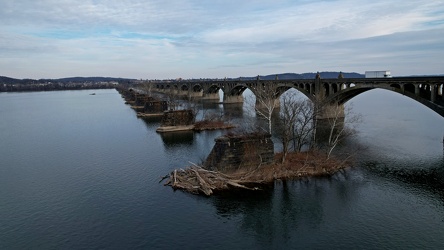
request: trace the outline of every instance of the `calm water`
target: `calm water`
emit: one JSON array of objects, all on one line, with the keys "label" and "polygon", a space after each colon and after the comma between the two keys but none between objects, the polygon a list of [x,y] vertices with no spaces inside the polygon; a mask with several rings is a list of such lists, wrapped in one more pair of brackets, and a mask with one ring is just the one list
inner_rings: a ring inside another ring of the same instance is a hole
[{"label": "calm water", "polygon": [[158,183],[160,177],[174,169],[187,166],[189,161],[200,163],[211,150],[215,139],[221,132],[184,133],[161,136],[154,131],[159,124],[156,120],[146,122],[136,118],[135,114],[115,90],[98,90],[95,96],[88,95],[93,91],[76,91],[0,94],[0,249],[102,249],[295,249],[299,248],[358,249],[444,249],[444,176],[443,151],[444,119],[420,105],[400,95],[375,90],[352,99],[355,111],[364,116],[359,135],[349,142],[349,150],[360,152],[355,167],[329,178],[276,183],[263,192],[253,193],[239,193],[208,198],[177,192]]}]

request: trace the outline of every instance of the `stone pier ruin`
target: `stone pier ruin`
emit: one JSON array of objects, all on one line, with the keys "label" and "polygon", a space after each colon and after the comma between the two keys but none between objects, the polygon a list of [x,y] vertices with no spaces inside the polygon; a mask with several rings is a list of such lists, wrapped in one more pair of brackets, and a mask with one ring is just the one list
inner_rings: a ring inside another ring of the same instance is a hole
[{"label": "stone pier ruin", "polygon": [[270,134],[256,133],[251,134],[233,135],[227,135],[216,138],[214,147],[204,163],[204,168],[210,170],[218,171],[228,173],[243,168],[255,168],[262,164],[269,164],[273,162],[274,152],[274,145]]},{"label": "stone pier ruin", "polygon": [[177,131],[192,130],[194,126],[195,118],[194,112],[191,110],[168,110],[163,113],[162,121],[161,122],[161,126],[155,131],[160,132],[166,132]]},{"label": "stone pier ruin", "polygon": [[168,105],[167,101],[153,100],[152,101],[148,101],[145,103],[143,112],[147,113],[148,114],[155,114],[162,113],[168,109]]}]

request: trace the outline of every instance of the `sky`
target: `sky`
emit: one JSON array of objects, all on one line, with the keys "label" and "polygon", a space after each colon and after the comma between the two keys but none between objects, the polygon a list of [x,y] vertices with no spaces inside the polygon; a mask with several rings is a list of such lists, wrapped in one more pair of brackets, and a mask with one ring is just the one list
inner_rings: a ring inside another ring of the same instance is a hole
[{"label": "sky", "polygon": [[338,71],[363,73],[367,70],[390,70],[393,76],[444,74],[444,0],[293,0],[71,0],[0,0],[0,75],[17,78],[55,78],[79,76],[103,76],[141,79],[216,78],[264,75],[282,73],[299,73],[323,71]]}]

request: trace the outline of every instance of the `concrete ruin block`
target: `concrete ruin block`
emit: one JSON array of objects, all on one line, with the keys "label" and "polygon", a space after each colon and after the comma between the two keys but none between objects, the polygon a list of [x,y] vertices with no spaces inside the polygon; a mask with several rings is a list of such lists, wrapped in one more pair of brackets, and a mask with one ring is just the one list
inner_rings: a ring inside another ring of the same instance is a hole
[{"label": "concrete ruin block", "polygon": [[214,147],[204,163],[204,168],[217,171],[226,172],[231,172],[243,168],[257,167],[261,164],[269,164],[273,162],[274,154],[274,145],[270,134],[258,133],[252,133],[254,134],[231,135],[227,135],[216,138]]}]

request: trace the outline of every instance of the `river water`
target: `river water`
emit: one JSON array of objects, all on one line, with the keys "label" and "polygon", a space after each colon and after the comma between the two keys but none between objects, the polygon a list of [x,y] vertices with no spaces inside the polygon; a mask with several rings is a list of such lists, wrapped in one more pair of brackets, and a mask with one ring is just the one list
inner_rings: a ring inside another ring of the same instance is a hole
[{"label": "river water", "polygon": [[356,152],[356,166],[329,178],[307,179],[276,183],[260,192],[239,192],[207,198],[175,191],[158,183],[160,178],[174,169],[189,165],[188,161],[198,163],[205,159],[213,146],[215,138],[224,132],[218,131],[174,134],[163,136],[154,132],[160,122],[137,119],[136,115],[115,90],[97,90],[95,95],[88,95],[93,91],[71,91],[0,94],[0,249],[276,249],[322,248],[335,249],[444,249],[444,175],[443,152],[444,119],[423,106],[400,95],[381,90],[374,90],[352,99],[355,112],[364,116],[358,135],[349,141],[349,149]]}]

